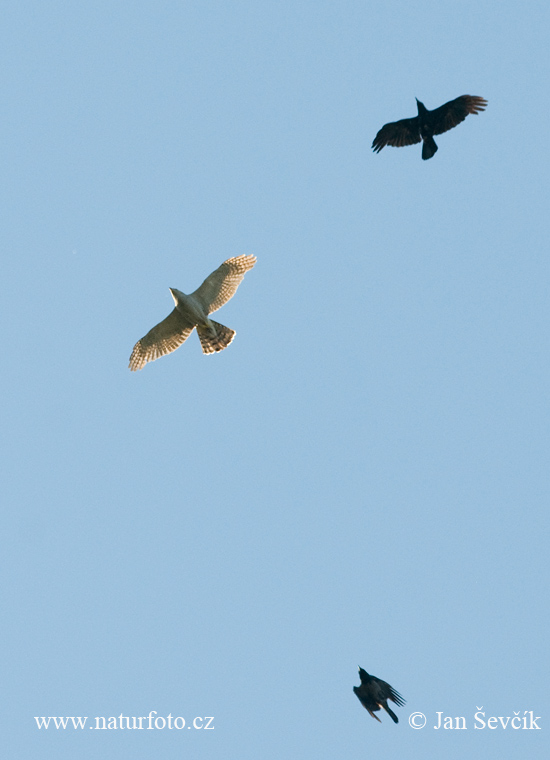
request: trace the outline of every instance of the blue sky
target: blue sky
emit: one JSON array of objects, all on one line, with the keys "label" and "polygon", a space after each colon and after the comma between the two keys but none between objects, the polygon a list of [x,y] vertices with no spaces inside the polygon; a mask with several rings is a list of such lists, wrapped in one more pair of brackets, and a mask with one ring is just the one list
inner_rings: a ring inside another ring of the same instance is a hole
[{"label": "blue sky", "polygon": [[[548,5],[538,2],[261,2],[8,2],[0,13],[0,58],[4,363],[0,378],[5,505],[2,528],[4,692],[3,731],[10,758],[336,758],[543,758],[547,725],[547,512],[549,491],[548,120]],[[218,319],[238,332],[228,351],[203,357],[195,334],[177,352],[132,374],[126,366],[134,343],[172,309],[169,286],[191,293],[226,257],[253,254],[259,259]],[[370,144],[382,124],[416,114],[415,95],[430,109],[464,93],[486,97],[489,108],[438,139],[438,155],[424,163],[419,146],[371,153]],[[38,730],[33,716],[146,716],[152,711],[161,716],[214,716],[215,730]],[[408,700],[398,723],[373,721],[354,696],[358,665],[388,681]],[[477,707],[489,718],[533,710],[543,730],[474,729]],[[438,714],[466,717],[467,731],[434,730]],[[414,731],[407,722],[413,711],[427,715],[426,728]]]}]

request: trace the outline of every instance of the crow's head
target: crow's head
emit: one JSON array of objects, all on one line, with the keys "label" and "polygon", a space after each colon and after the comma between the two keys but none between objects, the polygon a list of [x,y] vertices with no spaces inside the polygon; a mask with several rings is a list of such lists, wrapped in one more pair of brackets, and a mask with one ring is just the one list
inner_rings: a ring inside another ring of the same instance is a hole
[{"label": "crow's head", "polygon": [[417,105],[418,112],[419,114],[426,111],[427,110],[423,103],[416,98],[415,98]]}]

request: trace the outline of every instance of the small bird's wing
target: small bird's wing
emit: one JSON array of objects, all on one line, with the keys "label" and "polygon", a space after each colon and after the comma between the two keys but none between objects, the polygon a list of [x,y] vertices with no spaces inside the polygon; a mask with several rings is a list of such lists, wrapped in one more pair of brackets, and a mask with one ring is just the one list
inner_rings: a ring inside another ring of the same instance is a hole
[{"label": "small bird's wing", "polygon": [[404,698],[389,684],[381,679],[380,679],[374,677],[378,688],[378,697],[382,699],[390,699],[399,706],[403,706],[405,702]]},{"label": "small bird's wing", "polygon": [[233,297],[246,272],[252,268],[256,262],[256,257],[248,254],[228,259],[206,278],[201,285],[192,295],[200,301],[208,314],[217,310]]},{"label": "small bird's wing", "polygon": [[384,125],[377,134],[372,144],[372,149],[376,152],[380,152],[384,146],[388,145],[396,147],[406,146],[415,144],[421,141],[419,126],[418,117],[412,117],[414,118],[404,119]]},{"label": "small bird's wing", "polygon": [[406,700],[392,687],[388,685],[390,690],[389,699],[390,699],[399,706],[403,706],[405,704]]},{"label": "small bird's wing", "polygon": [[476,96],[464,95],[453,100],[430,112],[430,116],[434,134],[441,134],[455,127],[465,119],[468,114],[477,114],[485,109],[488,103],[484,98]]},{"label": "small bird's wing", "polygon": [[190,324],[180,313],[176,308],[167,317],[153,328],[141,339],[135,345],[130,358],[129,368],[133,371],[142,369],[146,363],[176,350],[188,337],[194,328],[195,324]]}]

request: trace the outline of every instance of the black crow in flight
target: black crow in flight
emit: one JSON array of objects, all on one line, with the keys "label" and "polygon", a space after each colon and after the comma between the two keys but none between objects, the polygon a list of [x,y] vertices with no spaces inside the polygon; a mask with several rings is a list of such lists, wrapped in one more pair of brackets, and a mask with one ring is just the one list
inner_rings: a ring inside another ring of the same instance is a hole
[{"label": "black crow in flight", "polygon": [[399,147],[410,145],[423,141],[422,154],[422,159],[426,160],[432,157],[438,149],[432,136],[446,132],[459,124],[470,114],[477,114],[485,109],[487,102],[483,97],[463,95],[431,111],[426,108],[423,103],[417,99],[418,116],[386,124],[378,132],[373,142],[372,147],[375,152],[380,152],[384,146],[389,145]]},{"label": "black crow in flight", "polygon": [[358,687],[353,687],[353,690],[362,704],[372,717],[381,722],[380,720],[374,713],[382,707],[386,710],[394,722],[398,724],[398,718],[388,706],[387,701],[389,699],[399,706],[403,706],[406,702],[401,695],[397,692],[386,682],[374,676],[370,675],[359,666],[359,673],[362,684]]}]

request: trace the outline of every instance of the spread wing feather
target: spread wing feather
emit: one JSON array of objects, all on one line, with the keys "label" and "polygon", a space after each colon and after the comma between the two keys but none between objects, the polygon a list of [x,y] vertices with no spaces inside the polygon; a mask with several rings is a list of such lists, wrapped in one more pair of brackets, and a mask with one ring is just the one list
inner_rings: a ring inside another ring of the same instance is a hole
[{"label": "spread wing feather", "polygon": [[398,147],[412,145],[420,142],[421,140],[419,129],[418,117],[412,117],[414,118],[404,119],[384,125],[377,134],[372,145],[372,149],[376,152],[380,152],[384,146],[388,145]]},{"label": "spread wing feather", "polygon": [[484,111],[488,103],[484,98],[477,96],[464,95],[448,102],[430,112],[430,116],[433,126],[433,134],[441,134],[455,127],[465,119],[468,114],[475,114]]},{"label": "spread wing feather", "polygon": [[404,698],[389,684],[381,679],[374,677],[372,677],[377,687],[378,687],[376,695],[377,699],[390,699],[399,706],[403,706],[405,702]]},{"label": "spread wing feather", "polygon": [[130,358],[129,368],[133,371],[142,369],[146,363],[176,350],[188,337],[194,328],[194,324],[189,324],[176,308],[166,318],[154,327],[141,339],[135,345]]},{"label": "spread wing feather", "polygon": [[250,270],[256,262],[256,256],[243,255],[225,260],[215,271],[210,274],[196,291],[191,295],[199,299],[208,314],[217,310],[233,297],[246,272]]},{"label": "spread wing feather", "polygon": [[389,687],[390,693],[388,698],[390,699],[399,706],[401,706],[405,705],[406,700],[394,689],[391,686]]}]

